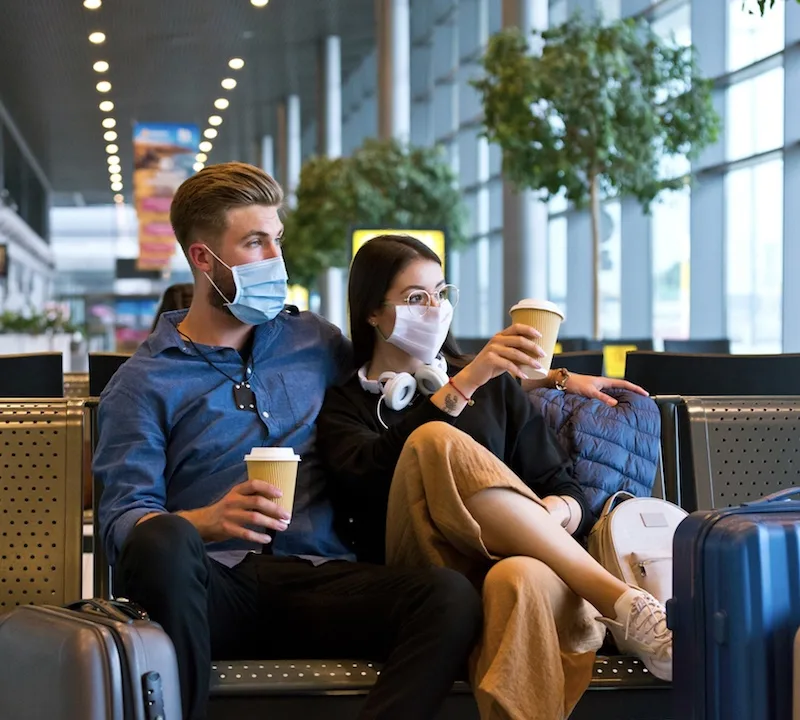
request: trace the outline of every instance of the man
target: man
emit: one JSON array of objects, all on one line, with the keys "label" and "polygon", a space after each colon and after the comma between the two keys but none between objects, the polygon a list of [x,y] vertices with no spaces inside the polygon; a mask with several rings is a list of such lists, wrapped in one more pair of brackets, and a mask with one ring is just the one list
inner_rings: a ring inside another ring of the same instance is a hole
[{"label": "man", "polygon": [[[313,314],[285,308],[286,274],[280,250],[283,228],[278,212],[283,198],[280,186],[261,170],[238,162],[207,167],[180,186],[171,208],[171,224],[194,272],[195,290],[190,310],[165,313],[151,336],[111,380],[99,403],[100,433],[94,468],[104,485],[100,516],[103,540],[116,571],[117,592],[141,604],[172,638],[177,652],[185,717],[205,718],[211,659],[295,656],[358,657],[386,662],[364,708],[362,718],[432,718],[457,677],[481,629],[480,598],[463,576],[443,570],[408,571],[355,563],[335,534],[325,478],[315,452],[314,425],[326,388],[352,371],[349,344],[335,327]],[[292,518],[274,503],[280,491],[260,480],[246,480],[244,455],[257,446],[291,446],[302,457]]]}]

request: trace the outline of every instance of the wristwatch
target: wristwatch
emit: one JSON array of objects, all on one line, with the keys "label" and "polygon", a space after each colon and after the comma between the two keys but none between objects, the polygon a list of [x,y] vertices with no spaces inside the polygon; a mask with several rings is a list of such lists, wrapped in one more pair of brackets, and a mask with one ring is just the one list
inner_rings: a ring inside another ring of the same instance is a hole
[{"label": "wristwatch", "polygon": [[569,380],[570,376],[569,371],[565,368],[559,368],[554,371],[557,375],[555,383],[555,388],[563,392],[566,391],[567,384]]}]

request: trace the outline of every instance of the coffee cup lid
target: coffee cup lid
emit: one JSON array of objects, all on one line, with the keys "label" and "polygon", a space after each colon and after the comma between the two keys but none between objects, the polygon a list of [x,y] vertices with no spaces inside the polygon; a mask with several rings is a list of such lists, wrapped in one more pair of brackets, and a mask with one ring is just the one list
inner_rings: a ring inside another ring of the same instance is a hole
[{"label": "coffee cup lid", "polygon": [[245,461],[300,461],[300,456],[295,454],[293,448],[287,447],[257,447],[251,449],[250,453],[244,456]]},{"label": "coffee cup lid", "polygon": [[546,300],[528,299],[524,299],[520,301],[510,309],[509,313],[513,313],[514,311],[523,309],[540,310],[544,310],[552,312],[560,316],[563,322],[564,318],[564,313],[556,304]]}]

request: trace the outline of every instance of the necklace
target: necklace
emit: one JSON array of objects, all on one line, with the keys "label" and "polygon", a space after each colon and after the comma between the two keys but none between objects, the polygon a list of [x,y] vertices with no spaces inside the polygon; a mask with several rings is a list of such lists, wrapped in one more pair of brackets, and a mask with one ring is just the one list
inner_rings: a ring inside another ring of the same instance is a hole
[{"label": "necklace", "polygon": [[178,328],[178,333],[186,340],[190,343],[193,348],[203,359],[210,367],[233,383],[233,396],[236,407],[240,410],[257,412],[255,395],[247,378],[252,373],[253,367],[253,358],[252,349],[248,361],[245,365],[244,374],[242,380],[238,381],[211,361],[209,357],[199,348],[191,338]]}]

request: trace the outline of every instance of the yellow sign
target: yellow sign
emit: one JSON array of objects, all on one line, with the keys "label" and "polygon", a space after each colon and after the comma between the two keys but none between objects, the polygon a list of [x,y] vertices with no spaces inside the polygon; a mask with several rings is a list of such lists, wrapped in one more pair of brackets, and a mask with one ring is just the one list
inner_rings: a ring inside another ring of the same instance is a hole
[{"label": "yellow sign", "polygon": [[299,285],[290,285],[287,290],[287,294],[286,303],[295,306],[302,311],[307,311],[309,308],[309,292],[307,288]]},{"label": "yellow sign", "polygon": [[557,342],[556,341],[554,348],[554,354],[561,354],[562,352],[562,344]]},{"label": "yellow sign", "polygon": [[379,235],[386,234],[392,234],[407,235],[418,240],[435,252],[440,259],[444,269],[446,244],[444,231],[438,230],[385,229],[358,229],[353,231],[352,240],[352,256],[354,257],[358,250],[367,242],[371,239]]},{"label": "yellow sign", "polygon": [[632,352],[637,350],[637,346],[633,345],[605,345],[603,349],[604,365],[605,375],[612,378],[623,378],[625,373],[626,358],[627,352]]}]

